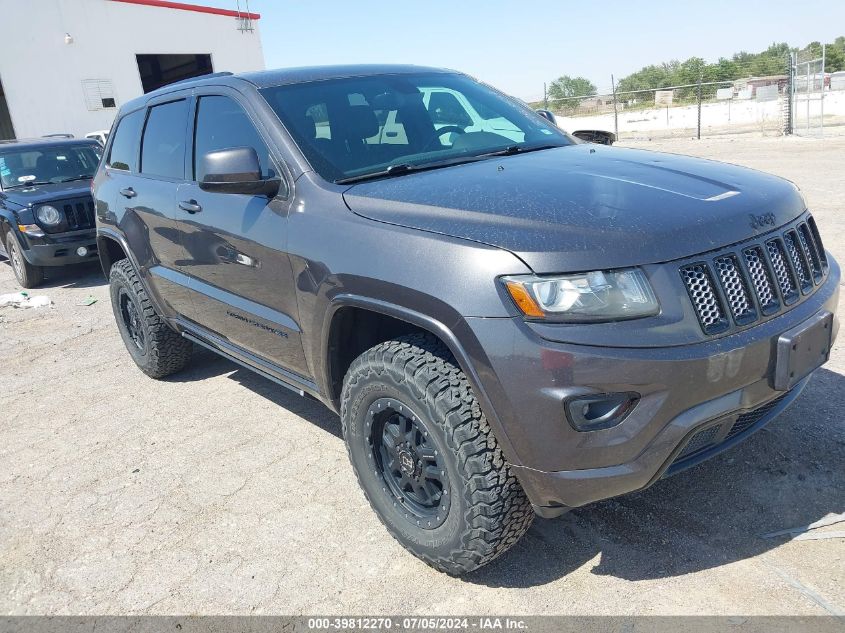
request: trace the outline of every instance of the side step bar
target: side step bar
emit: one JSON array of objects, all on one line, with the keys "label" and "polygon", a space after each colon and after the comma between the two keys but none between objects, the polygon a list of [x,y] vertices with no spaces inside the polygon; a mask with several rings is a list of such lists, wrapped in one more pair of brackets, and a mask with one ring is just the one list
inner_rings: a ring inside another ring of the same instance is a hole
[{"label": "side step bar", "polygon": [[198,332],[183,322],[181,335],[185,338],[242,366],[302,396],[322,401],[320,392],[316,384],[273,364],[227,342],[214,335]]}]

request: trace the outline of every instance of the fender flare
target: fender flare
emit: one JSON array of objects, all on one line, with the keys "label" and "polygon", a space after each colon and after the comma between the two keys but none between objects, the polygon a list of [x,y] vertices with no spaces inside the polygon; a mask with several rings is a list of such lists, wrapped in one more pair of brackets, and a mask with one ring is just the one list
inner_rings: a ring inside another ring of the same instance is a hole
[{"label": "fender flare", "polygon": [[107,250],[103,248],[102,242],[106,240],[111,240],[119,244],[136,273],[150,301],[158,314],[163,316],[167,313],[162,310],[157,294],[152,292],[148,282],[147,278],[124,237],[120,232],[104,227],[98,227],[96,235],[98,254],[103,272],[108,281],[110,271],[105,269],[104,254]]},{"label": "fender flare", "polygon": [[326,311],[321,336],[322,375],[319,377],[325,387],[331,384],[329,357],[329,338],[335,313],[341,308],[354,307],[365,309],[404,321],[436,336],[445,344],[466,376],[484,414],[508,462],[513,465],[520,465],[517,455],[501,421],[497,414],[469,355],[462,344],[452,330],[440,321],[417,311],[381,300],[353,294],[341,294],[333,297]]},{"label": "fender flare", "polygon": [[15,211],[7,208],[0,208],[0,241],[2,241],[2,246],[3,252],[6,252],[6,237],[7,233],[12,235],[17,242],[21,256],[30,264],[29,257],[29,246],[22,240],[17,228],[18,220]]}]

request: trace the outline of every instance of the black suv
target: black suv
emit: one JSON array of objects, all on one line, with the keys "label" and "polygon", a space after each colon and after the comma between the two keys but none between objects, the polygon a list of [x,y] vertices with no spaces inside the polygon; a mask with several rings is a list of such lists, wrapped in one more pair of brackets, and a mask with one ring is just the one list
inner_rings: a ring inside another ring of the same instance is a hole
[{"label": "black suv", "polygon": [[97,259],[94,208],[90,188],[103,148],[90,140],[68,140],[46,137],[39,139],[0,141],[0,249],[9,259],[19,284],[26,288],[34,288],[43,281],[45,267],[68,265]]},{"label": "black suv", "polygon": [[824,249],[815,223],[795,185],[770,175],[717,162],[578,142],[526,106],[457,72],[406,66],[355,66],[208,76],[161,89],[122,107],[94,182],[100,258],[110,281],[114,316],[129,353],[144,372],[159,379],[186,366],[194,344],[209,348],[302,395],[315,397],[340,414],[347,450],[362,489],[386,528],[410,551],[438,569],[455,574],[478,568],[512,546],[528,528],[536,513],[547,518],[597,500],[640,489],[732,446],[765,424],[797,397],[812,372],[827,359],[836,331],[839,267]]}]

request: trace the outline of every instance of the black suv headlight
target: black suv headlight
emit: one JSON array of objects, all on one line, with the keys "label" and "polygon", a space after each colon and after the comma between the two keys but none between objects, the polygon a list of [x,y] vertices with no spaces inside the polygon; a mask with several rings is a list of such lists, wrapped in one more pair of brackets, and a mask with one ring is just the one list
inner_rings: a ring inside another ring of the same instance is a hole
[{"label": "black suv headlight", "polygon": [[51,227],[58,226],[63,220],[62,214],[58,209],[51,205],[41,205],[35,209],[35,215],[37,219],[42,225]]},{"label": "black suv headlight", "polygon": [[599,271],[553,276],[518,275],[501,278],[517,306],[527,318],[566,322],[596,322],[638,318],[659,314],[659,304],[643,271],[637,268],[611,271]]}]

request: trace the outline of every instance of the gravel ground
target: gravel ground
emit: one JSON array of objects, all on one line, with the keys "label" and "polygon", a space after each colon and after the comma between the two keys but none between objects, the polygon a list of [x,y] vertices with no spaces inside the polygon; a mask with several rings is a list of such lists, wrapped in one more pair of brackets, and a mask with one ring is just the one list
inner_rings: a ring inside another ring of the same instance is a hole
[{"label": "gravel ground", "polygon": [[[553,521],[538,520],[513,551],[484,569],[458,580],[436,572],[403,551],[387,534],[364,501],[348,462],[336,417],[321,405],[302,399],[230,363],[202,351],[185,373],[157,383],[135,369],[114,326],[106,285],[94,266],[61,271],[34,294],[47,294],[55,305],[39,310],[0,308],[0,367],[2,371],[0,434],[0,612],[7,614],[189,614],[193,613],[372,614],[845,614],[845,539],[794,541],[759,538],[762,533],[808,523],[845,510],[845,335],[794,407],[733,451],[642,492],[583,508]],[[644,143],[637,146],[699,155],[767,170],[791,179],[803,188],[829,249],[845,262],[845,190],[842,186],[845,139],[722,139]],[[18,290],[9,266],[0,264],[0,294]],[[89,294],[99,301],[89,306],[80,305]]]}]

